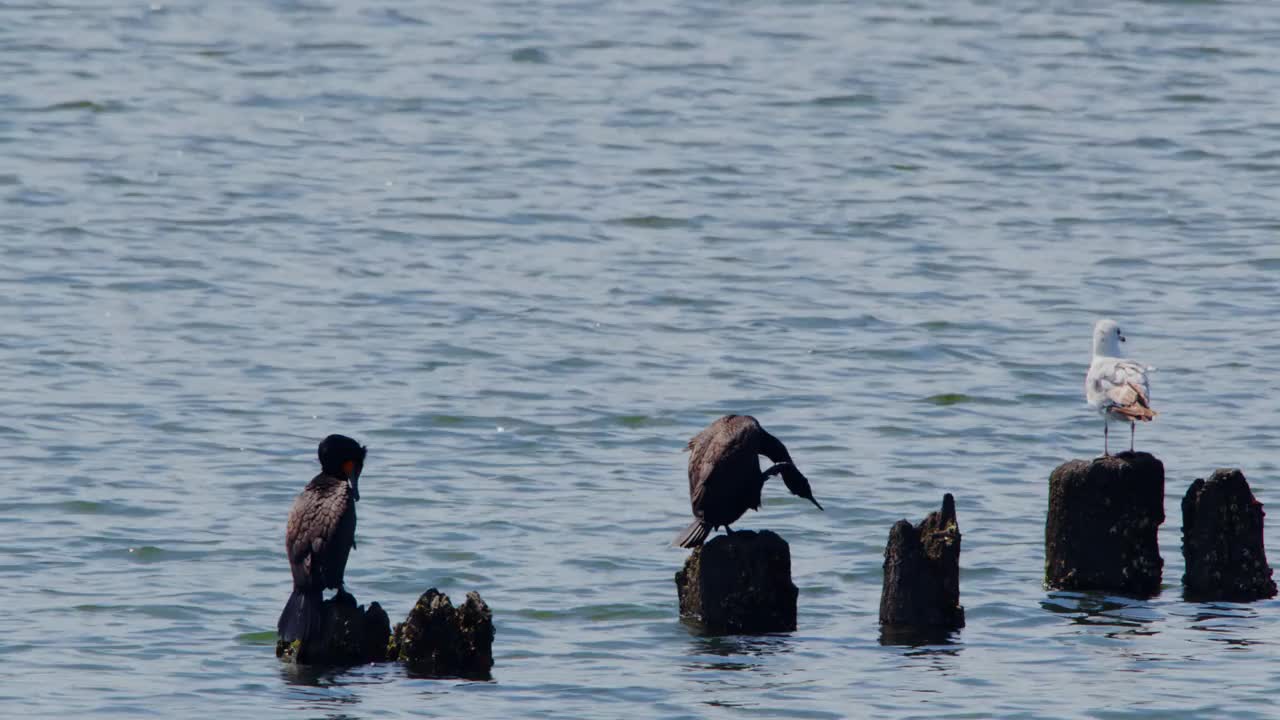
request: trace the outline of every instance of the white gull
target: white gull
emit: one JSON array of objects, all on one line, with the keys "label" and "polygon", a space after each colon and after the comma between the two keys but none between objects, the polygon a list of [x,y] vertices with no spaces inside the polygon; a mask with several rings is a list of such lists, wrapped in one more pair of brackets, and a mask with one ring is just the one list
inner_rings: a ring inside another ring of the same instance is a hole
[{"label": "white gull", "polygon": [[1086,378],[1085,387],[1087,402],[1104,417],[1104,455],[1109,455],[1107,426],[1109,422],[1129,422],[1131,430],[1131,451],[1133,450],[1134,428],[1137,421],[1148,422],[1158,414],[1151,408],[1148,373],[1155,369],[1144,364],[1120,358],[1120,344],[1126,340],[1116,321],[1105,319],[1097,321],[1093,331],[1093,356]]}]

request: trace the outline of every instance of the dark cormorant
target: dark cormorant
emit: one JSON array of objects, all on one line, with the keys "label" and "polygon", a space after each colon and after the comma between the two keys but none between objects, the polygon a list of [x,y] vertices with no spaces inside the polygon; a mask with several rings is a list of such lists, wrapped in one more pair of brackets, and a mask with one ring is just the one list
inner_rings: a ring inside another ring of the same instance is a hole
[{"label": "dark cormorant", "polygon": [[356,511],[355,502],[359,500],[358,483],[367,449],[348,437],[334,434],[327,437],[319,444],[318,453],[322,469],[296,498],[288,519],[285,545],[293,576],[293,591],[278,621],[278,633],[284,641],[305,640],[318,634],[322,618],[323,590],[335,587],[342,595],[344,572],[350,550],[355,546]]},{"label": "dark cormorant", "polygon": [[[711,531],[720,526],[731,532],[729,525],[739,519],[747,509],[760,509],[762,484],[773,475],[780,474],[790,493],[811,501],[821,510],[822,506],[814,499],[808,481],[794,464],[786,448],[780,441],[763,429],[755,418],[750,416],[727,415],[716,420],[689,441],[687,449],[691,452],[688,471],[691,504],[695,519],[672,543],[677,546],[691,548],[700,546]],[[761,472],[757,455],[767,456],[775,464]]]}]

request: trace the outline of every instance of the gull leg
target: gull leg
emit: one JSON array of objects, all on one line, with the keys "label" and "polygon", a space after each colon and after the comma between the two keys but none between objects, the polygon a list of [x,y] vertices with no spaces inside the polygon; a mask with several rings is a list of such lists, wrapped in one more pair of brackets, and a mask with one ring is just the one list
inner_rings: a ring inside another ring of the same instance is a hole
[{"label": "gull leg", "polygon": [[1134,450],[1134,434],[1136,426],[1136,423],[1131,421],[1131,446],[1130,451],[1133,452]]},{"label": "gull leg", "polygon": [[1108,436],[1109,430],[1107,421],[1104,416],[1104,456],[1109,456],[1108,443]]}]

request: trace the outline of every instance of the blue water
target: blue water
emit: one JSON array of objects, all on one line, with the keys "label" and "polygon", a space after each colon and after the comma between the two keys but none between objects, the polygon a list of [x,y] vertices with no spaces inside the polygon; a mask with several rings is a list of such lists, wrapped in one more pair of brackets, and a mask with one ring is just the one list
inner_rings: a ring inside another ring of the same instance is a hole
[{"label": "blue water", "polygon": [[[0,442],[9,452],[1,516],[0,713],[7,717],[487,717],[1274,718],[1280,603],[1191,604],[1181,601],[1178,502],[1189,483],[1221,466],[1242,467],[1264,504],[1278,501],[1280,322],[1280,5],[1269,2],[590,2],[130,2],[0,4]],[[290,502],[315,471],[315,442],[342,431],[370,445],[348,588],[401,618],[423,590],[480,591],[496,613],[495,669],[489,684],[410,678],[394,665],[294,674],[275,660],[270,633],[290,588],[282,534]],[[1101,423],[1082,400],[1092,322],[1102,315],[1120,320],[1132,355],[1159,367],[1151,386],[1158,417],[1137,439],[1166,464],[1165,591],[1150,601],[1049,592],[1041,588],[1047,475],[1061,461],[1102,451]],[[739,527],[774,529],[790,541],[801,612],[795,634],[703,639],[678,622],[672,577],[686,553],[665,545],[689,519],[683,443],[722,412],[750,412],[788,444],[827,512],[768,485],[764,507]],[[945,491],[958,499],[967,626],[944,645],[881,646],[877,618],[883,546],[891,523],[935,510]]]}]

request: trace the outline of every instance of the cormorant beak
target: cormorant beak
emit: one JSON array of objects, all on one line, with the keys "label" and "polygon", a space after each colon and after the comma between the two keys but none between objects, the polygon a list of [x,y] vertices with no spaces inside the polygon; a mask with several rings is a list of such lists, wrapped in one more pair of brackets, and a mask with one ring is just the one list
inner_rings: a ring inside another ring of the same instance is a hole
[{"label": "cormorant beak", "polygon": [[351,492],[353,501],[359,501],[358,480],[362,468],[352,461],[345,461],[342,466],[343,470],[347,477],[347,481]]},{"label": "cormorant beak", "polygon": [[781,467],[781,472],[784,483],[790,492],[795,495],[811,501],[820,510],[825,510],[814,497],[807,479],[794,465],[789,463]]}]

